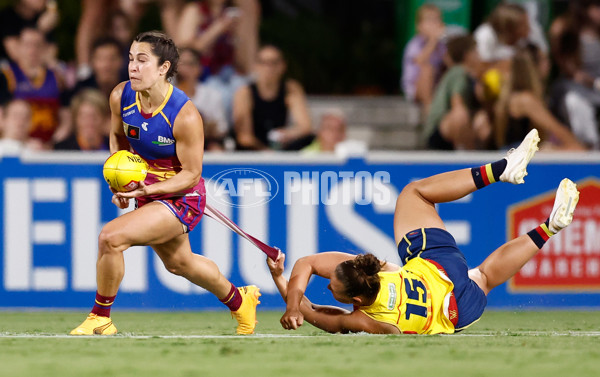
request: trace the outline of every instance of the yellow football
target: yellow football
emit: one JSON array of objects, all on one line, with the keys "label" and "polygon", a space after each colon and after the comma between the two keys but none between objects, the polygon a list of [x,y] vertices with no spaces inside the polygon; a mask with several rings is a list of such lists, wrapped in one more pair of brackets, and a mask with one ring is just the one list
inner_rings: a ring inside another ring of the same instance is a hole
[{"label": "yellow football", "polygon": [[146,177],[148,169],[148,165],[144,159],[137,155],[125,150],[119,150],[109,157],[104,164],[103,170],[103,174],[106,181],[114,190],[121,192],[131,191],[137,188],[140,181],[143,181]]}]

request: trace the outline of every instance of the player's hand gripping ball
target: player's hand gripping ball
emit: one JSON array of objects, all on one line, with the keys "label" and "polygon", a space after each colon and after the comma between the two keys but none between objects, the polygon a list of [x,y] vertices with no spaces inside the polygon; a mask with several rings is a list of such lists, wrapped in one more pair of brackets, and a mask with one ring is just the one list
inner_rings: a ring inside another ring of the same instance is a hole
[{"label": "player's hand gripping ball", "polygon": [[126,192],[134,190],[139,186],[139,182],[144,180],[147,174],[148,168],[147,162],[138,155],[125,150],[119,150],[109,157],[104,164],[103,173],[105,179],[112,189],[119,192]]}]

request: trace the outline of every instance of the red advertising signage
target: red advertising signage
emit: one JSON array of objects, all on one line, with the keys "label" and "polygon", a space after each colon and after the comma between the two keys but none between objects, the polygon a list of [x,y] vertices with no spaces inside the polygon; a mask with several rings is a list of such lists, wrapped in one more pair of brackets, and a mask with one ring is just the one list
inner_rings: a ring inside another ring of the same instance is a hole
[{"label": "red advertising signage", "polygon": [[[575,212],[572,224],[551,238],[535,257],[526,264],[514,277],[509,283],[509,291],[560,291],[565,292],[600,291],[600,179],[588,179],[577,183],[580,194],[579,203]],[[508,208],[508,239],[512,239],[529,231],[537,226],[547,218],[551,212],[554,200],[555,190],[514,205]]]}]

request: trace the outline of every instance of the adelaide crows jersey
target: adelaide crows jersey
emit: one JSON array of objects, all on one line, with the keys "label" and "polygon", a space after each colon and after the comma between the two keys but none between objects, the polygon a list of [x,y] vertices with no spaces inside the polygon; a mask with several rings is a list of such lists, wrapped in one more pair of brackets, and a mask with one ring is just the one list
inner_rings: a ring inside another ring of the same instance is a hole
[{"label": "adelaide crows jersey", "polygon": [[[145,184],[152,184],[170,178],[181,171],[181,164],[176,155],[176,141],[173,135],[173,125],[180,110],[189,99],[184,92],[170,84],[167,94],[162,104],[151,114],[142,113],[139,94],[131,88],[129,80],[124,87],[121,99],[121,113],[125,135],[134,151],[147,161],[149,168]],[[193,192],[198,188],[194,187],[178,194],[183,195]],[[153,197],[151,199],[160,199],[175,196],[172,194]],[[202,178],[198,184],[203,186]]]},{"label": "adelaide crows jersey", "polygon": [[358,307],[361,311],[374,320],[390,324],[398,328],[402,333],[423,334],[454,333],[454,324],[449,318],[455,317],[456,304],[452,299],[453,283],[433,263],[421,258],[413,258],[399,270],[394,272],[379,272],[380,282],[380,289],[374,303],[368,306]]}]

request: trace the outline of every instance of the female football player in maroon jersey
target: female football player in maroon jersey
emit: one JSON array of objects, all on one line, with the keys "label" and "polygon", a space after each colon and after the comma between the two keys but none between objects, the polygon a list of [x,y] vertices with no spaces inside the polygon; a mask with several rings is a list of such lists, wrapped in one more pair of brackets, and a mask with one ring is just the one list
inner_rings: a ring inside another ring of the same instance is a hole
[{"label": "female football player in maroon jersey", "polygon": [[119,208],[126,208],[130,199],[135,199],[137,209],[113,220],[104,226],[99,236],[97,268],[97,289],[95,303],[90,314],[82,324],[70,332],[74,335],[113,334],[117,331],[110,317],[110,311],[124,274],[123,252],[135,245],[148,245],[154,250],[171,273],[182,276],[214,294],[231,310],[238,323],[237,334],[252,334],[256,323],[256,308],[260,294],[256,286],[237,288],[225,278],[213,261],[192,252],[187,234],[198,224],[204,212],[206,199],[202,170],[204,136],[202,119],[196,108],[185,94],[168,81],[176,72],[178,57],[177,48],[171,39],[159,32],[146,32],[138,35],[132,43],[129,55],[129,80],[116,86],[110,95],[111,118],[110,149],[112,153],[122,149],[131,150],[144,158],[150,167],[146,180],[133,191],[114,194],[113,201]]}]

